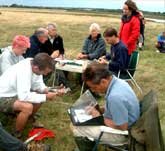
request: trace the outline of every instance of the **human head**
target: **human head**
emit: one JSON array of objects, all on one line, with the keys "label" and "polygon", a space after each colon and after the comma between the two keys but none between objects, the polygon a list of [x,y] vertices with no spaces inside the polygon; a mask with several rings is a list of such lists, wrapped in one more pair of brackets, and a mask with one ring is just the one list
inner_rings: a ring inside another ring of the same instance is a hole
[{"label": "human head", "polygon": [[26,52],[27,48],[30,48],[30,39],[27,37],[22,35],[18,35],[13,38],[12,47],[13,52],[18,56],[21,55]]},{"label": "human head", "polygon": [[113,45],[114,43],[115,45],[118,39],[118,34],[116,29],[110,27],[108,28],[104,31],[103,35],[105,39],[108,44],[112,44]]},{"label": "human head", "polygon": [[144,15],[142,11],[139,11],[139,17],[140,19],[144,19]]},{"label": "human head", "polygon": [[93,39],[97,38],[97,37],[100,32],[100,26],[96,23],[92,23],[89,28],[89,32],[92,38]]},{"label": "human head", "polygon": [[104,64],[100,64],[96,62],[92,63],[86,68],[86,69],[83,74],[83,81],[85,81],[85,82],[92,91],[98,93],[105,93],[107,90],[109,83],[110,82],[112,77],[111,78],[112,73],[109,71],[108,66]]},{"label": "human head", "polygon": [[43,44],[44,43],[45,43],[48,38],[48,30],[44,28],[39,28],[35,31],[34,35],[35,34],[39,41],[39,42]]},{"label": "human head", "polygon": [[137,14],[138,7],[137,9],[136,3],[131,0],[127,0],[124,4],[123,9],[123,14],[127,16],[129,16]]},{"label": "human head", "polygon": [[55,37],[57,33],[57,25],[52,23],[49,23],[47,26],[48,33],[50,37]]},{"label": "human head", "polygon": [[163,31],[162,34],[165,38],[165,31]]},{"label": "human head", "polygon": [[55,63],[54,59],[49,56],[48,54],[44,53],[38,53],[34,58],[32,61],[32,69],[35,74],[40,75],[46,75],[51,72],[55,69]]}]

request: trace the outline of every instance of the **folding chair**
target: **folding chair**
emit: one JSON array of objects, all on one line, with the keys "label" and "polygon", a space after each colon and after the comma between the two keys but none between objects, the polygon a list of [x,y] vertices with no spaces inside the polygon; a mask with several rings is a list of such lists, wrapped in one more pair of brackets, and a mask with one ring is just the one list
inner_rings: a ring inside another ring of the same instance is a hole
[{"label": "folding chair", "polygon": [[[109,143],[104,145],[106,146],[104,147],[111,149],[115,151],[163,151],[165,150],[164,145],[160,124],[158,112],[158,105],[157,98],[155,92],[151,90],[147,95],[146,94],[140,104],[141,108],[141,115],[137,122],[133,125],[132,126],[129,131],[129,136],[128,143],[127,147],[123,149],[124,143],[123,145],[121,144],[117,146]],[[96,144],[93,149],[92,151],[97,151],[98,145],[102,143],[100,141],[102,136],[104,132],[108,133],[108,129],[104,128],[106,129],[102,129],[102,130],[98,139],[97,141],[96,139]]]},{"label": "folding chair", "polygon": [[128,151],[128,150],[124,148],[128,148],[127,145],[128,147],[128,143],[120,144],[122,143],[118,144],[114,144],[108,143],[108,144],[101,142],[100,143],[101,137],[102,137],[104,133],[113,133],[123,135],[128,136],[128,131],[115,130],[109,127],[105,126],[101,126],[101,132],[97,140],[96,139],[96,143],[92,151],[98,151],[97,149],[99,144],[104,145],[106,149],[106,146],[111,149],[115,150],[116,151]]},{"label": "folding chair", "polygon": [[119,71],[118,74],[118,78],[122,79],[126,81],[131,81],[132,84],[137,87],[141,94],[142,92],[142,90],[135,80],[134,78],[137,65],[138,65],[139,57],[139,53],[138,51],[134,51],[131,56],[130,59],[128,67],[129,68],[123,71]]}]

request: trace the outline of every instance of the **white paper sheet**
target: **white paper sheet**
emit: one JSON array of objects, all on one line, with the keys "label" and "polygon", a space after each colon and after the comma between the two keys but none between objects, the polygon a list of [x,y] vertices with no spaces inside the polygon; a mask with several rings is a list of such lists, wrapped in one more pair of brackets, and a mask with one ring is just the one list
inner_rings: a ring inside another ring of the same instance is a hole
[{"label": "white paper sheet", "polygon": [[92,119],[92,115],[87,114],[85,111],[86,110],[80,109],[75,109],[74,112],[75,110],[75,114],[76,116],[78,121],[81,123],[86,121]]}]

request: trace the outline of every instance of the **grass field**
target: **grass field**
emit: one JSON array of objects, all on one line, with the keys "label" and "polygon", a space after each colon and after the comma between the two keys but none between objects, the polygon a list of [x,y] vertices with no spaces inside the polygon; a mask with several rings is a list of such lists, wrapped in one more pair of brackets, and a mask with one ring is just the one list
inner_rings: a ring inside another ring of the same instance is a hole
[{"label": "grass field", "polygon": [[[62,10],[50,10],[16,9],[12,9],[0,8],[0,34],[1,32],[0,41],[0,47],[4,47],[10,45],[13,37],[18,34],[24,34],[28,36],[32,35],[32,34],[36,28],[45,26],[49,23],[52,22],[52,23],[56,22],[58,26],[58,30],[59,34],[63,36],[66,53],[67,58],[74,58],[76,54],[80,52],[84,38],[88,35],[88,28],[91,23],[95,22],[101,25],[102,33],[106,27],[112,26],[118,29],[120,24],[120,16],[115,15],[111,14],[105,14],[100,12],[96,14],[76,12],[70,12]],[[140,51],[140,59],[138,67],[138,71],[136,73],[136,79],[145,94],[151,89],[155,90],[157,92],[159,104],[159,114],[162,128],[162,132],[165,139],[165,72],[165,54],[156,53],[154,46],[157,36],[161,31],[165,30],[165,25],[151,22],[147,22],[145,32],[145,46],[144,51]],[[44,124],[46,128],[50,129],[54,131],[56,135],[55,139],[49,139],[48,141],[52,146],[52,151],[71,151],[75,146],[72,134],[69,127],[70,123],[70,120],[67,114],[68,107],[72,105],[79,96],[80,86],[76,86],[78,87],[70,94],[58,98],[52,102],[44,103],[40,110],[41,116],[38,120]],[[27,131],[31,128],[29,125],[25,132],[25,136],[27,135]]]}]

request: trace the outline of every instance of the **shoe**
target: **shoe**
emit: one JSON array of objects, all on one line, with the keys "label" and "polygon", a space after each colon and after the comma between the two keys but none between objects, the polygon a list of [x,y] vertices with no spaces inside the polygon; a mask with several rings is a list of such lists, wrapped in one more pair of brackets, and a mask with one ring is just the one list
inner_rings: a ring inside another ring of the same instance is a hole
[{"label": "shoe", "polygon": [[160,53],[160,51],[158,50],[155,51],[158,53]]},{"label": "shoe", "polygon": [[39,122],[35,122],[31,125],[35,128],[44,128],[44,124],[43,124]]},{"label": "shoe", "polygon": [[13,136],[19,139],[22,137],[22,133],[19,131],[15,131],[15,129],[12,133]]},{"label": "shoe", "polygon": [[51,146],[46,144],[37,143],[35,142],[31,142],[33,143],[28,143],[30,144],[26,145],[26,150],[24,151],[31,151],[35,150],[40,151],[51,151]]},{"label": "shoe", "polygon": [[35,123],[36,121],[36,117],[33,115],[29,117],[28,122],[29,123]]}]

